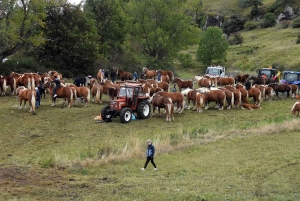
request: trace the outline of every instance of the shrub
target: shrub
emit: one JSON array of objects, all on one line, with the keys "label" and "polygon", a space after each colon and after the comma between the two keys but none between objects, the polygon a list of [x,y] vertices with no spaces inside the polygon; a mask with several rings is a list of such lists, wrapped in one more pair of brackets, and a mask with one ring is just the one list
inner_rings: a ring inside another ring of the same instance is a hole
[{"label": "shrub", "polygon": [[262,24],[261,22],[261,26],[262,28],[273,27],[276,23],[276,19],[274,14],[272,13],[267,13],[264,17]]},{"label": "shrub", "polygon": [[257,23],[252,21],[247,21],[244,26],[244,28],[248,30],[252,30],[256,28],[257,28]]},{"label": "shrub", "polygon": [[245,19],[242,18],[238,15],[232,15],[223,25],[223,32],[229,35],[232,33],[238,32],[239,31],[243,29],[244,29]]},{"label": "shrub", "polygon": [[192,58],[191,54],[187,54],[182,53],[178,54],[178,59],[181,64],[181,65],[183,68],[187,68],[191,67],[192,63]]},{"label": "shrub", "polygon": [[234,35],[232,36],[228,39],[228,43],[231,45],[233,45],[242,44],[243,42],[243,38],[240,33],[234,33],[236,34],[232,34]]},{"label": "shrub", "polygon": [[294,19],[292,25],[293,28],[300,28],[300,17],[298,17]]},{"label": "shrub", "polygon": [[279,28],[281,29],[285,29],[289,27],[290,23],[290,21],[286,20],[284,20],[279,23]]}]

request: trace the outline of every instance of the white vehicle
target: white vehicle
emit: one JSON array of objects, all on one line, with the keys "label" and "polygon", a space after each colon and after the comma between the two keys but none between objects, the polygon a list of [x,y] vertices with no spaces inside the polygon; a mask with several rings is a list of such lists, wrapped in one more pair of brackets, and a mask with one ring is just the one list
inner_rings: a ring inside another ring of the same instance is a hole
[{"label": "white vehicle", "polygon": [[205,75],[207,75],[211,77],[217,77],[215,76],[225,77],[225,67],[221,66],[211,66],[207,67],[207,68],[205,72]]}]

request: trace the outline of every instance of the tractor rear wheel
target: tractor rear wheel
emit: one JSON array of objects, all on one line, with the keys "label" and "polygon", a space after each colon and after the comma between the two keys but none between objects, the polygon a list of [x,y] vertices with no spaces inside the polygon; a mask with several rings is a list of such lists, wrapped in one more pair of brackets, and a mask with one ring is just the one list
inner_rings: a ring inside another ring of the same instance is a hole
[{"label": "tractor rear wheel", "polygon": [[138,104],[137,111],[137,115],[139,119],[148,119],[150,116],[151,107],[149,102],[146,100],[143,101]]},{"label": "tractor rear wheel", "polygon": [[132,114],[131,109],[126,107],[127,108],[123,108],[120,113],[120,119],[122,123],[129,123],[131,120]]},{"label": "tractor rear wheel", "polygon": [[111,114],[107,114],[109,113],[107,112],[110,108],[111,107],[107,105],[103,107],[101,111],[101,116],[103,120],[104,121],[108,119],[111,119]]}]

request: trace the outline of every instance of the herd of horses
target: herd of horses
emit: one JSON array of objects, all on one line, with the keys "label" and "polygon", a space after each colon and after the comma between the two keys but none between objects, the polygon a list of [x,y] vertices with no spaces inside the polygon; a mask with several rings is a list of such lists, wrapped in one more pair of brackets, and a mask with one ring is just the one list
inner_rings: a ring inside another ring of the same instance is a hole
[{"label": "herd of horses", "polygon": [[[52,82],[55,76],[59,78],[62,82],[62,86],[56,90],[57,98],[63,98],[63,107],[66,105],[70,107],[75,105],[78,99],[82,99],[86,107],[89,105],[90,101],[101,104],[103,94],[108,95],[111,101],[116,98],[121,84],[126,83],[140,83],[145,93],[149,96],[149,101],[152,103],[153,115],[157,107],[160,115],[160,108],[165,109],[167,122],[174,119],[174,111],[181,113],[186,109],[190,109],[190,104],[193,103],[193,110],[200,113],[209,108],[211,102],[215,102],[218,110],[237,108],[248,109],[252,110],[258,108],[263,100],[271,100],[274,95],[278,98],[279,93],[286,93],[288,98],[291,94],[294,97],[299,94],[298,85],[281,84],[277,83],[272,79],[250,76],[249,74],[242,75],[238,75],[234,77],[221,77],[195,76],[190,80],[184,80],[174,76],[173,71],[153,70],[143,68],[142,71],[146,79],[133,80],[132,73],[121,70],[118,70],[119,81],[113,82],[109,80],[105,80],[103,75],[100,70],[95,78],[90,79],[89,86],[84,86],[78,87],[71,83],[64,83],[62,75],[54,70],[43,74],[29,73],[20,74],[13,72],[7,77],[0,76],[0,83],[1,95],[5,95],[7,86],[10,86],[11,94],[17,94],[20,101],[20,110],[22,107],[22,101],[24,101],[24,108],[27,101],[30,103],[30,112],[35,113],[35,100],[36,98],[35,87],[39,87],[45,99],[45,91],[49,94],[52,99],[51,107],[55,105],[56,100],[53,96],[53,89],[56,84]],[[170,84],[177,84],[179,92],[170,92]],[[294,116],[300,107],[297,102],[292,109]],[[253,103],[248,103],[251,96],[253,99]],[[160,80],[156,81],[159,74]]]}]

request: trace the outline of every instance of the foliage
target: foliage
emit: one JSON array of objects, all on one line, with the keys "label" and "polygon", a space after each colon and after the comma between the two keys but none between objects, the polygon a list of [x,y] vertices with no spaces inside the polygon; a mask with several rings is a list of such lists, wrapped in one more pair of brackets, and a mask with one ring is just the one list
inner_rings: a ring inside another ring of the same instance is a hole
[{"label": "foliage", "polygon": [[0,63],[2,63],[2,60],[9,56],[14,54],[18,51],[26,46],[29,48],[38,46],[44,42],[43,36],[41,32],[41,28],[44,27],[44,21],[43,21],[46,16],[44,7],[47,5],[47,1],[43,0],[39,1],[35,0],[2,0],[0,4]]},{"label": "foliage", "polygon": [[223,27],[223,32],[229,35],[232,33],[234,33],[239,31],[243,29],[244,29],[245,19],[241,18],[240,16],[235,14],[235,15],[230,16],[230,18],[224,23],[222,29]]},{"label": "foliage", "polygon": [[243,39],[242,35],[238,32],[235,33],[231,36],[229,37],[228,42],[230,45],[234,45],[241,44],[243,43]]},{"label": "foliage", "polygon": [[263,21],[261,24],[262,29],[263,28],[266,28],[275,26],[276,22],[276,18],[274,14],[272,13],[268,13],[264,16]]},{"label": "foliage", "polygon": [[244,26],[245,29],[250,30],[256,29],[258,24],[255,22],[251,21],[247,21]]},{"label": "foliage", "polygon": [[291,22],[287,20],[284,20],[282,21],[278,24],[280,29],[284,29],[288,28]]},{"label": "foliage", "polygon": [[99,36],[98,42],[100,45],[99,53],[105,55],[105,57],[112,61],[114,60],[116,54],[121,51],[121,47],[127,35],[127,31],[126,23],[127,19],[123,10],[122,5],[122,1],[118,0],[87,0],[84,6],[84,13],[94,20],[97,28],[97,32]]},{"label": "foliage", "polygon": [[300,34],[299,34],[297,39],[296,44],[300,44]]},{"label": "foliage", "polygon": [[96,30],[94,21],[86,17],[80,8],[80,6],[75,6],[67,3],[57,6],[51,6],[47,8],[47,17],[44,32],[47,39],[46,43],[42,46],[36,49],[33,53],[36,57],[45,67],[58,70],[65,74],[69,74],[65,76],[74,76],[93,72],[93,63],[98,57],[99,44],[98,43],[99,38]]},{"label": "foliage", "polygon": [[239,6],[243,8],[252,7],[252,6],[256,8],[258,8],[258,6],[262,6],[263,5],[262,0],[239,0]]},{"label": "foliage", "polygon": [[284,9],[285,6],[287,5],[291,5],[295,3],[295,0],[277,0],[269,7],[268,8],[268,12],[273,13],[277,16],[278,15],[281,13],[283,13]]},{"label": "foliage", "polygon": [[198,61],[199,61],[206,65],[210,65],[212,60],[219,60],[226,59],[226,52],[229,46],[225,39],[222,35],[223,34],[221,29],[217,27],[208,27],[208,29],[200,35],[200,39],[199,46],[197,50],[197,57]]},{"label": "foliage", "polygon": [[31,72],[35,72],[43,70],[37,61],[32,57],[28,55],[21,55],[17,53],[15,55],[11,56],[8,60],[1,64],[1,74],[4,75],[8,75],[13,71],[19,73]]},{"label": "foliage", "polygon": [[192,66],[192,55],[188,53],[179,53],[178,55],[178,59],[180,63],[183,68],[188,68]]},{"label": "foliage", "polygon": [[294,28],[300,28],[300,17],[296,17],[298,18],[293,19],[292,26]]},{"label": "foliage", "polygon": [[193,21],[191,17],[185,14],[186,8],[184,3],[187,1],[177,0],[146,0],[142,1],[138,0],[133,0],[128,3],[128,7],[127,11],[130,18],[130,31],[131,29],[130,39],[136,43],[141,44],[142,52],[147,58],[148,65],[155,68],[166,66],[169,64],[179,51],[187,47],[188,45],[196,43],[199,30],[191,22]]}]

